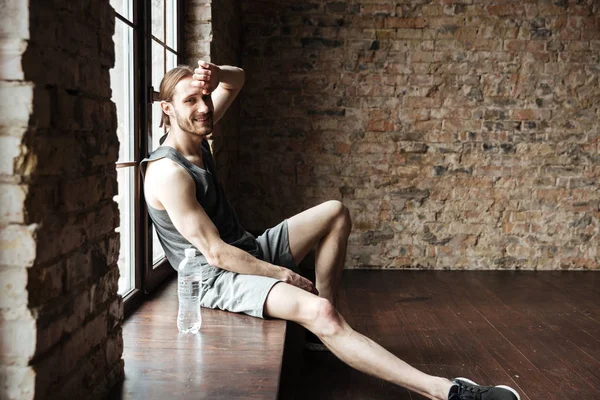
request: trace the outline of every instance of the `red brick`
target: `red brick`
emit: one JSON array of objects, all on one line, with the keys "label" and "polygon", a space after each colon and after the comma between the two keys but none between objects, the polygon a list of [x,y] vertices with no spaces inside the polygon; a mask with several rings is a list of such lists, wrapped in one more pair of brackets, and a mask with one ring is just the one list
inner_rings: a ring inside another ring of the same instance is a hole
[{"label": "red brick", "polygon": [[382,132],[387,131],[391,131],[395,130],[393,125],[390,121],[382,120],[370,120],[368,126],[367,130],[372,131],[378,131]]},{"label": "red brick", "polygon": [[529,52],[541,52],[545,51],[545,43],[547,42],[541,41],[528,41],[526,46],[526,50]]},{"label": "red brick", "polygon": [[360,7],[360,13],[366,15],[390,15],[394,13],[394,5],[390,4],[362,4]]},{"label": "red brick", "polygon": [[519,5],[509,4],[505,4],[501,5],[491,5],[487,7],[487,10],[490,15],[504,16],[515,15],[523,15],[525,10],[523,6]]},{"label": "red brick", "polygon": [[504,49],[508,51],[514,52],[518,52],[523,51],[526,49],[528,42],[525,40],[508,40],[504,41]]},{"label": "red brick", "polygon": [[518,110],[513,110],[512,115],[514,120],[535,120],[538,118],[537,111],[532,109],[516,109]]},{"label": "red brick", "polygon": [[385,21],[385,28],[414,28],[418,29],[426,27],[426,22],[424,18],[408,18],[388,17]]}]

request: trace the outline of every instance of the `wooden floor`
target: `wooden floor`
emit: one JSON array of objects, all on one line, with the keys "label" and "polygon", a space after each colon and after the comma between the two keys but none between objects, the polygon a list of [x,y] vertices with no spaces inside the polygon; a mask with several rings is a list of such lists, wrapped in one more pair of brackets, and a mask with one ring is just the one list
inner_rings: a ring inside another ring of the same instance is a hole
[{"label": "wooden floor", "polygon": [[[343,287],[340,294],[340,310],[354,328],[370,337],[407,362],[428,373],[447,377],[464,376],[481,383],[508,384],[520,391],[522,400],[600,400],[600,272],[544,272],[344,271]],[[277,391],[281,351],[284,342],[282,321],[264,321],[245,316],[209,310],[204,312],[206,334],[198,337],[178,336],[175,325],[176,288],[172,282],[151,301],[145,304],[124,323],[124,352],[126,379],[114,398],[151,400],[272,398]],[[346,366],[329,353],[301,353],[295,374],[286,367],[279,398],[285,399],[424,399],[406,390],[362,374]]]},{"label": "wooden floor", "polygon": [[[465,376],[479,383],[507,384],[517,388],[523,400],[600,400],[600,272],[537,272],[359,271],[345,271],[340,306],[341,312],[355,329],[373,339],[407,362],[428,373],[446,377]],[[424,399],[417,395],[383,381],[359,373],[346,366],[330,354],[305,353],[297,388],[287,388],[285,398],[310,399]]]},{"label": "wooden floor", "polygon": [[227,400],[232,399],[276,399],[279,388],[280,375],[286,330],[286,322],[279,320],[264,320],[238,314],[202,308],[203,322],[200,335],[186,335],[177,333],[176,318],[178,308],[176,280],[171,280],[129,317],[123,327],[125,374],[125,381],[113,390],[109,399],[132,400],[172,400],[195,399]]}]

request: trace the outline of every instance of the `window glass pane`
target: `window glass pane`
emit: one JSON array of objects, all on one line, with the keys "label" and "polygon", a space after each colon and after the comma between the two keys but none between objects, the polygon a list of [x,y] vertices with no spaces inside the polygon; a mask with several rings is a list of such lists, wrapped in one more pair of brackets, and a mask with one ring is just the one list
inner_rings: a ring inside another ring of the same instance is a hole
[{"label": "window glass pane", "polygon": [[166,0],[166,44],[174,50],[178,50],[177,47],[177,0]]},{"label": "window glass pane", "polygon": [[159,241],[154,225],[152,225],[152,235],[153,257],[153,269],[155,266],[165,255],[164,251]]},{"label": "window glass pane", "polygon": [[162,79],[165,73],[165,50],[163,46],[158,43],[154,40],[152,40],[152,49],[151,47],[152,55],[152,85],[155,91],[159,92],[159,86]]},{"label": "window glass pane", "polygon": [[152,122],[151,136],[152,134],[151,142],[152,144],[151,151],[153,151],[160,146],[159,143],[160,138],[165,134],[165,127],[159,127],[162,114],[162,111],[160,107],[159,102],[154,102],[152,105],[152,117],[151,124]]},{"label": "window glass pane", "polygon": [[120,214],[120,225],[115,231],[120,233],[120,249],[118,263],[120,275],[118,283],[118,293],[122,295],[126,293],[133,288],[135,280],[134,276],[135,264],[135,242],[134,237],[135,231],[134,226],[134,206],[133,201],[134,197],[133,190],[135,186],[133,174],[135,170],[133,167],[117,168],[118,194],[114,197],[114,201],[117,202]]},{"label": "window glass pane", "polygon": [[115,67],[110,72],[112,95],[112,101],[116,104],[117,116],[118,120],[117,133],[120,144],[118,162],[134,161],[134,130],[133,109],[134,105],[133,90],[133,29],[120,20],[116,20],[114,39],[115,47]]},{"label": "window glass pane", "polygon": [[167,57],[167,71],[177,66],[177,55],[169,50],[166,51]]},{"label": "window glass pane", "polygon": [[123,17],[132,22],[133,20],[132,18],[133,0],[110,0],[110,4],[115,10],[115,11]]},{"label": "window glass pane", "polygon": [[164,28],[165,30],[164,21],[164,16],[165,12],[164,7],[165,6],[164,1],[166,0],[151,0],[151,17],[152,15],[151,28],[152,34],[158,39],[164,42]]}]

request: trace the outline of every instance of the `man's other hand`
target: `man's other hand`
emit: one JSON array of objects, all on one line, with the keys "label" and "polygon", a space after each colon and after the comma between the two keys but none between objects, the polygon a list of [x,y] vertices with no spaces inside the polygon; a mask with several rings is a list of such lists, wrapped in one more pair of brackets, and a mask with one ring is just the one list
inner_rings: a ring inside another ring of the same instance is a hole
[{"label": "man's other hand", "polygon": [[195,69],[193,77],[194,81],[192,85],[202,88],[203,94],[209,94],[213,92],[218,86],[220,82],[219,79],[219,74],[220,68],[216,65],[199,59],[198,64],[198,68]]},{"label": "man's other hand", "polygon": [[302,289],[314,294],[317,295],[319,294],[317,289],[311,281],[292,271],[285,268],[283,272],[283,278],[279,278],[284,282]]}]

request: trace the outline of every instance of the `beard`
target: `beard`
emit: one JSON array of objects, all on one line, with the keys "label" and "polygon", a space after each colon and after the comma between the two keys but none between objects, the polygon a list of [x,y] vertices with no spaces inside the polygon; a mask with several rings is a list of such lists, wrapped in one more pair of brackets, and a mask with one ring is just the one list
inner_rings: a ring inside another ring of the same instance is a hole
[{"label": "beard", "polygon": [[196,136],[205,137],[212,133],[213,129],[213,113],[208,114],[208,117],[206,121],[201,121],[197,120],[194,116],[191,116],[187,119],[183,117],[175,110],[174,111],[177,123],[181,130],[191,135]]}]

